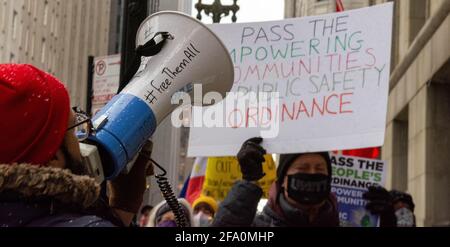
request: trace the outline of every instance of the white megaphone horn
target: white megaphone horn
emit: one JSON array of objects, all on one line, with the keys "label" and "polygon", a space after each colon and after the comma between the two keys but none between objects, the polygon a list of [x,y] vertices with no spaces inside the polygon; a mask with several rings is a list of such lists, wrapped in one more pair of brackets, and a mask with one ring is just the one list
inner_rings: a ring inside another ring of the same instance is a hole
[{"label": "white megaphone horn", "polygon": [[233,64],[227,49],[217,36],[205,25],[194,18],[178,12],[164,11],[152,15],[143,22],[138,30],[137,39],[137,46],[141,46],[150,41],[156,44],[165,36],[164,44],[157,53],[148,60],[146,66],[142,66],[127,86],[93,117],[93,122],[97,132],[88,139],[89,144],[93,144],[98,148],[105,178],[111,179],[117,176],[136,156],[147,140],[151,137],[159,123],[178,106],[171,104],[171,98],[175,93],[192,87],[193,83],[202,84],[203,92],[207,93],[213,91],[220,93],[224,98],[226,93],[231,89],[234,79],[234,73]]}]

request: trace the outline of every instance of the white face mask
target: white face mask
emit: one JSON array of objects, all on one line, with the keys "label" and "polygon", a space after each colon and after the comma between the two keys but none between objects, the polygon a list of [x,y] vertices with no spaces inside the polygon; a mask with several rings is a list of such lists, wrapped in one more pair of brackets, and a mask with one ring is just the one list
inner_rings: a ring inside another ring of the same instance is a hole
[{"label": "white face mask", "polygon": [[207,227],[211,224],[212,220],[212,217],[209,216],[200,211],[200,212],[193,217],[194,222],[196,226],[201,227]]},{"label": "white face mask", "polygon": [[397,226],[400,227],[414,227],[414,223],[415,221],[413,212],[407,208],[402,208],[395,211],[395,213],[397,220]]}]

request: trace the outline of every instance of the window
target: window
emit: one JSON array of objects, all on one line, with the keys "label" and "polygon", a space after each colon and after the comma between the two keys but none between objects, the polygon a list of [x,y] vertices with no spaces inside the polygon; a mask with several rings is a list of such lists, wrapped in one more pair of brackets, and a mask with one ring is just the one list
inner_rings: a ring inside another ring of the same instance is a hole
[{"label": "window", "polygon": [[51,17],[50,18],[50,29],[51,35],[54,35],[55,33],[55,29],[56,19],[54,14],[52,13]]},{"label": "window", "polygon": [[35,21],[37,20],[37,16],[38,8],[37,4],[38,5],[37,1],[32,1],[33,5],[32,10],[33,8],[33,17]]},{"label": "window", "polygon": [[51,53],[51,46],[49,49],[48,59],[46,60],[46,64],[45,68],[46,67],[48,72],[51,73],[52,73],[52,63],[53,57]]},{"label": "window", "polygon": [[31,36],[31,45],[30,49],[31,59],[32,60],[34,61],[35,51],[35,40],[36,42],[35,36],[35,32],[33,32]]},{"label": "window", "polygon": [[28,52],[29,48],[30,37],[29,39],[30,32],[28,28],[27,28],[25,36],[25,47],[24,47],[26,52]]},{"label": "window", "polygon": [[410,0],[410,20],[409,41],[411,45],[412,43],[424,25],[427,19],[429,2],[428,0]]},{"label": "window", "polygon": [[28,14],[31,14],[32,8],[32,4],[33,0],[27,0],[27,4],[26,2],[27,6],[27,10]]},{"label": "window", "polygon": [[392,188],[402,191],[407,191],[408,187],[408,148],[409,138],[408,134],[409,114],[409,107],[407,107],[401,111],[396,118],[393,123],[393,128],[392,161],[392,178],[396,178],[392,180]]},{"label": "window", "polygon": [[1,18],[0,29],[2,29],[2,32],[5,32],[6,26],[5,26],[7,22],[6,20],[7,16],[7,13],[6,2],[7,1],[3,2],[3,5],[1,9],[2,10],[0,14],[1,14]]},{"label": "window", "polygon": [[13,40],[16,40],[17,34],[18,24],[17,26],[18,19],[18,15],[17,11],[14,10],[13,13],[12,30],[12,36]]},{"label": "window", "polygon": [[48,14],[49,10],[48,1],[46,0],[44,4],[44,20],[43,24],[46,26],[48,22],[48,16],[49,12]]},{"label": "window", "polygon": [[44,63],[45,62],[46,52],[46,42],[45,38],[42,39],[42,43],[41,58],[41,63]]}]

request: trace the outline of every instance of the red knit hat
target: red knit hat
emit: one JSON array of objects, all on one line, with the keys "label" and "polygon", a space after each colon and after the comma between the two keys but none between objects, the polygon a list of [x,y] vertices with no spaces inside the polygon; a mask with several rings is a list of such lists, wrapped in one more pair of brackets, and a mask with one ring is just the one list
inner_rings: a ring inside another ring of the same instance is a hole
[{"label": "red knit hat", "polygon": [[53,158],[63,141],[68,126],[68,122],[70,107],[69,95],[63,84],[52,76],[30,65],[14,64],[0,64],[0,164],[23,163],[28,163],[40,165],[45,165]]}]

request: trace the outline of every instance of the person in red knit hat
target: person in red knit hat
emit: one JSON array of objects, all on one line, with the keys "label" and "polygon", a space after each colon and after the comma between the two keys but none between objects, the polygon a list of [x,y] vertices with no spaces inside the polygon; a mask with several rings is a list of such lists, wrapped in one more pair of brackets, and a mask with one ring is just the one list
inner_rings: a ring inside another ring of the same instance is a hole
[{"label": "person in red knit hat", "polygon": [[77,125],[75,114],[70,108],[69,95],[63,84],[54,77],[30,65],[20,64],[0,64],[0,128],[2,132],[0,136],[0,213],[0,226],[128,226],[140,207],[145,189],[146,163],[138,159],[129,175],[122,175],[108,184],[110,199],[106,206],[100,207],[100,185],[92,178],[88,176],[82,162],[78,140],[72,127]]}]

